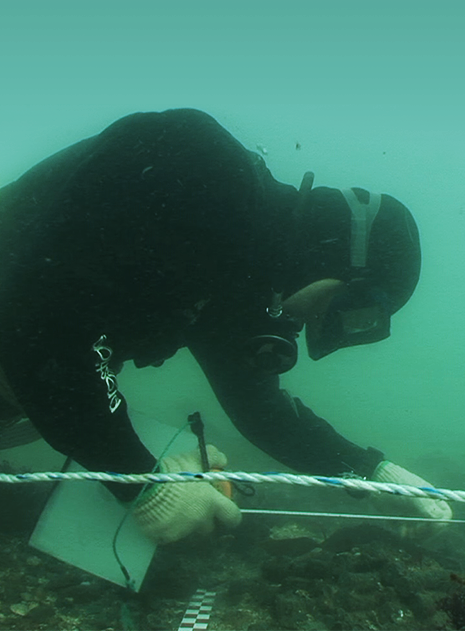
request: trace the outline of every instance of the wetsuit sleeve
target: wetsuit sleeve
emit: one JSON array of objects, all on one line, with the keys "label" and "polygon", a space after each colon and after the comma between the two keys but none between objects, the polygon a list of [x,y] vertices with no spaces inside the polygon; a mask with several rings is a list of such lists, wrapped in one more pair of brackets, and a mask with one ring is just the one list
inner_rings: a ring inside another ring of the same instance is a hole
[{"label": "wetsuit sleeve", "polygon": [[286,391],[279,388],[279,376],[261,376],[244,365],[239,364],[234,352],[228,353],[226,347],[214,349],[202,344],[192,344],[190,348],[207,377],[221,405],[236,427],[249,441],[290,469],[309,474],[335,476],[349,471],[368,478],[383,458],[383,453],[371,448],[366,450],[345,439],[326,421],[318,416],[299,399],[291,397]]},{"label": "wetsuit sleeve", "polygon": [[[30,420],[48,443],[58,451],[72,458],[89,470],[125,473],[139,473],[151,471],[157,462],[139,439],[130,421],[125,400],[116,388],[116,380],[100,355],[93,348],[92,344],[76,344],[72,338],[56,334],[52,337],[38,333],[21,335],[21,327],[3,339],[3,366],[15,393]],[[125,502],[135,497],[140,489],[140,485],[107,484],[114,495]]]}]

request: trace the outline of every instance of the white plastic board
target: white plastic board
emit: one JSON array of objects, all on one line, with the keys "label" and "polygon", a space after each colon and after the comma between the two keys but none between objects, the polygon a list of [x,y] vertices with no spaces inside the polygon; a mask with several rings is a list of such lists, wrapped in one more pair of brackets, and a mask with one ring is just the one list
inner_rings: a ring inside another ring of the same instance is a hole
[{"label": "white plastic board", "polygon": [[[126,587],[126,581],[113,553],[112,543],[115,532],[127,511],[101,483],[90,481],[63,481],[57,485],[43,511],[29,542],[35,548],[102,578]],[[130,574],[133,590],[139,591],[157,546],[141,533],[133,518],[128,516],[117,538],[117,550],[122,562]],[[175,432],[174,428],[152,421],[149,432],[145,427],[144,443],[156,454],[160,454]],[[189,432],[183,434],[177,439],[172,451],[176,452],[192,449],[196,446],[196,438]],[[67,470],[72,471],[84,470],[74,461]]]}]

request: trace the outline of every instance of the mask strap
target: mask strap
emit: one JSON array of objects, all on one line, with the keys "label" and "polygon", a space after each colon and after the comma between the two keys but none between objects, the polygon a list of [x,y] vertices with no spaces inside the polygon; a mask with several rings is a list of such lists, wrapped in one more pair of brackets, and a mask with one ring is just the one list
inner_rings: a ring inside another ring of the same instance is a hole
[{"label": "mask strap", "polygon": [[364,268],[366,266],[369,238],[373,222],[379,212],[381,201],[381,195],[371,193],[368,204],[361,203],[352,189],[343,189],[341,192],[345,199],[351,211],[351,231],[350,254],[351,266]]}]

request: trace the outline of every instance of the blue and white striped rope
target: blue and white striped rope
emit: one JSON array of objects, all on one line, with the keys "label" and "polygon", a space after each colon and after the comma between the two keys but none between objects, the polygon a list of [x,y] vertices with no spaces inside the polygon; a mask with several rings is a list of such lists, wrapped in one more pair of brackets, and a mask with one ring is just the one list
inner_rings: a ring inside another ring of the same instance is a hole
[{"label": "blue and white striped rope", "polygon": [[462,502],[465,502],[465,491],[457,490],[440,489],[431,487],[418,487],[393,483],[375,482],[357,478],[345,478],[302,475],[272,472],[262,473],[232,472],[221,471],[198,473],[186,472],[166,474],[158,473],[134,474],[125,474],[84,471],[80,472],[47,472],[12,474],[0,473],[0,483],[16,483],[70,481],[80,481],[84,480],[130,484],[163,483],[169,482],[224,481],[258,483],[280,483],[303,486],[329,487],[353,490],[361,490],[373,493],[386,493],[410,497]]}]

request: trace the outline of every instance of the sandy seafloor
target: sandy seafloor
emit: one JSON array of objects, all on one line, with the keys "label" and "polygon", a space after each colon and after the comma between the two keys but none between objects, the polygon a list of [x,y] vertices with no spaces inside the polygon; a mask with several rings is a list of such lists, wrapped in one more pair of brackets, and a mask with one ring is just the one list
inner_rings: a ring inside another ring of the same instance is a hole
[{"label": "sandy seafloor", "polygon": [[[34,550],[27,545],[28,536],[40,510],[42,499],[37,484],[0,488],[0,630],[71,631],[177,631],[193,594],[198,589],[212,590],[216,593],[208,629],[212,631],[331,630],[368,630],[387,629],[444,630],[465,628],[465,525],[432,526],[428,524],[408,527],[366,520],[246,515],[241,526],[232,533],[219,532],[205,538],[195,537],[158,549],[140,593],[135,594]],[[356,500],[339,491],[263,487],[252,497],[239,500],[242,505],[288,509],[376,512],[369,499]],[[455,516],[464,517],[459,505]]]}]

